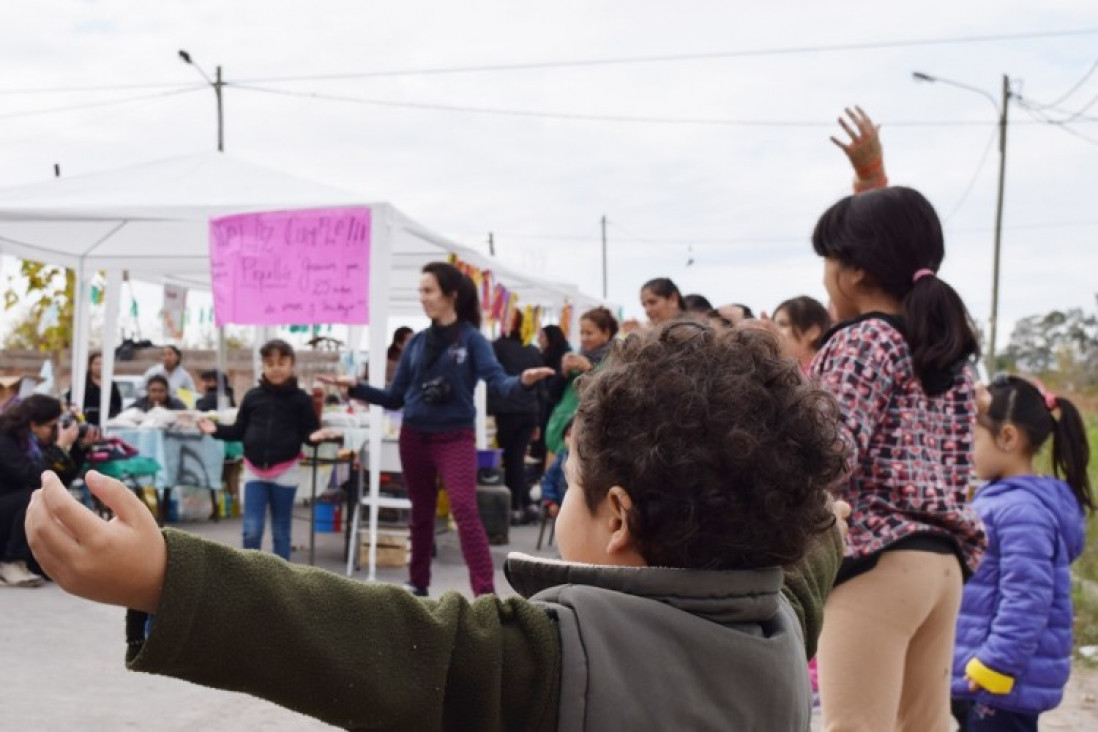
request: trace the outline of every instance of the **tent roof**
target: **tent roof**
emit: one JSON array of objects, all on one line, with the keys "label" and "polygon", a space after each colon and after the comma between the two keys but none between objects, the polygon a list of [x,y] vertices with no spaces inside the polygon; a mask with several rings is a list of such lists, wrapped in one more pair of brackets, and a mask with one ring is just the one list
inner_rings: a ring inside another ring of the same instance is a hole
[{"label": "tent roof", "polygon": [[567,299],[580,308],[598,304],[599,300],[581,295],[576,288],[525,275],[430,231],[384,202],[371,202],[361,195],[276,171],[221,153],[212,152],[166,159],[105,172],[57,179],[18,187],[0,188],[0,253],[92,272],[97,269],[126,269],[134,279],[176,283],[207,290],[209,285],[208,219],[225,214],[355,205],[387,210],[391,216],[392,314],[418,314],[418,272],[425,262],[441,259],[451,252],[477,267],[491,270],[526,303],[552,305]]}]

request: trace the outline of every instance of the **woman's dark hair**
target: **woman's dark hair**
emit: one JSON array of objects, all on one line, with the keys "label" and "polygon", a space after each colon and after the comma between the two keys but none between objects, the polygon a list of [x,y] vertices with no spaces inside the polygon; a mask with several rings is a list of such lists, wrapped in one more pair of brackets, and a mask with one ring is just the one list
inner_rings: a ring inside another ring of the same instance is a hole
[{"label": "woman's dark hair", "polygon": [[477,288],[469,277],[452,265],[444,262],[431,262],[423,267],[422,272],[434,276],[443,294],[448,297],[455,296],[454,305],[458,319],[465,322],[479,329],[481,325],[481,315]]},{"label": "woman's dark hair", "polygon": [[397,328],[394,332],[392,341],[387,350],[387,360],[395,360],[400,357],[403,346],[403,342],[408,335],[414,333],[412,328],[406,326],[402,326]]},{"label": "woman's dark hair", "polygon": [[161,384],[170,391],[170,385],[166,377],[159,374],[153,374],[146,379],[146,391],[151,384],[157,383]]},{"label": "woman's dark hair", "polygon": [[175,354],[179,363],[183,362],[182,361],[182,352],[179,347],[169,344],[164,347],[173,351]]},{"label": "woman's dark hair", "polygon": [[102,353],[98,351],[93,351],[88,355],[87,366],[90,373],[91,364],[98,358],[102,358]]},{"label": "woman's dark hair", "polygon": [[834,524],[827,492],[844,473],[845,449],[838,427],[840,416],[834,398],[804,379],[797,364],[781,355],[776,337],[760,329],[716,329],[693,321],[675,321],[617,342],[600,369],[581,377],[573,441],[579,458],[579,481],[589,511],[597,509],[612,486],[621,486],[633,500],[627,523],[641,555],[652,566],[710,569],[754,568],[798,563],[813,537]]},{"label": "woman's dark hair", "polygon": [[683,309],[688,312],[707,314],[714,309],[709,300],[702,295],[698,294],[688,294],[683,299]]},{"label": "woman's dark hair", "polygon": [[[1084,423],[1076,407],[1067,399],[1053,395],[1028,380],[1015,376],[997,374],[988,388],[992,401],[981,420],[995,436],[1007,422],[1013,424],[1025,434],[1031,453],[1036,454],[1051,435],[1052,439],[1052,452],[1051,461],[1054,474],[1063,478],[1072,489],[1082,508],[1094,512],[1095,504],[1087,470],[1090,457],[1090,450]],[[1057,410],[1060,418],[1054,417]]]},{"label": "woman's dark hair", "polygon": [[522,341],[522,331],[524,320],[524,316],[521,310],[515,309],[512,314],[510,325],[507,331],[504,335],[515,340]]},{"label": "woman's dark hair", "polygon": [[30,428],[32,424],[42,425],[60,417],[63,411],[61,403],[58,399],[40,394],[33,394],[0,414],[0,433],[9,435],[17,441],[21,448],[26,448],[30,433]]},{"label": "woman's dark hair", "polygon": [[609,338],[613,339],[618,332],[619,326],[617,320],[607,308],[600,306],[587,311],[582,314],[580,320],[587,320],[593,324],[600,330],[609,334]]},{"label": "woman's dark hair", "polygon": [[266,342],[260,349],[260,354],[261,358],[265,359],[272,356],[287,357],[296,363],[296,355],[293,347],[287,341],[280,339],[273,339]]},{"label": "woman's dark hair", "polygon": [[755,319],[755,315],[752,309],[748,305],[740,303],[733,303],[729,305],[740,309],[743,315],[743,320],[750,320]]},{"label": "woman's dark hair", "polygon": [[818,327],[818,335],[810,345],[814,351],[818,351],[822,346],[824,337],[831,327],[831,319],[826,307],[814,298],[807,296],[798,296],[784,301],[777,306],[774,311],[774,320],[779,312],[784,310],[795,333],[799,336],[806,334],[813,326]]},{"label": "woman's dark hair", "polygon": [[564,335],[563,330],[557,325],[550,324],[542,327],[542,332],[546,335],[547,344],[542,354],[545,365],[559,372],[561,362],[563,355],[571,350],[571,347]]},{"label": "woman's dark hair", "polygon": [[685,308],[684,298],[676,284],[671,279],[663,277],[650,280],[642,286],[641,291],[648,290],[660,297],[666,298],[670,298],[674,297],[678,305],[678,309],[682,312]]},{"label": "woman's dark hair", "polygon": [[935,275],[923,276],[922,269],[937,274],[945,255],[943,235],[939,219],[930,203],[915,189],[897,186],[873,190],[844,198],[829,208],[817,222],[812,239],[815,252],[822,257],[837,260],[842,266],[864,269],[870,284],[899,300],[902,306],[905,338],[911,351],[914,370],[929,396],[940,394],[952,387],[959,364],[979,355],[979,345],[971,320],[963,302],[954,289]]}]

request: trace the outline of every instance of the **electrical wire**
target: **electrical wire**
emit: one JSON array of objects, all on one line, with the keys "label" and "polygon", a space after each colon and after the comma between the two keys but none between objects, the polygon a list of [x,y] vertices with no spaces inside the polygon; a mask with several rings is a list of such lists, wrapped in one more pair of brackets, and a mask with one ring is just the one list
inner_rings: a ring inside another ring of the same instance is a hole
[{"label": "electrical wire", "polygon": [[1098,68],[1098,60],[1096,60],[1089,69],[1068,91],[1052,102],[1045,104],[1030,102],[1036,108],[1041,110],[1056,109],[1061,104],[1071,97],[1089,78]]},{"label": "electrical wire", "polygon": [[947,215],[942,218],[943,224],[949,221],[960,209],[967,200],[973,189],[988,158],[989,153],[998,135],[998,127],[996,126],[990,134],[974,173],[960,198]]},{"label": "electrical wire", "polygon": [[173,82],[171,83],[146,83],[124,84],[94,85],[75,87],[71,86],[67,87],[20,88],[0,89],[0,95],[18,95],[23,94],[32,95],[58,93],[76,93],[146,89],[188,88],[192,84]]},{"label": "electrical wire", "polygon": [[[460,105],[399,101],[315,92],[303,92],[241,84],[233,84],[236,89],[281,96],[353,103],[374,106],[526,118],[589,122],[612,122],[669,125],[733,126],[746,127],[819,128],[831,129],[835,123],[794,120],[762,120],[613,115],[522,110],[493,107],[475,107]],[[967,120],[924,120],[920,121],[889,121],[889,127],[951,127],[966,126],[981,127],[989,125],[989,121]]]},{"label": "electrical wire", "polygon": [[430,67],[414,69],[340,73],[244,79],[238,83],[262,83],[331,80],[365,78],[492,72],[639,64],[711,60],[715,59],[876,50],[921,46],[992,42],[1098,34],[1098,27],[1072,30],[937,38],[773,48],[685,54],[666,54],[662,55],[517,63],[453,67]]},{"label": "electrical wire", "polygon": [[[1098,146],[1098,138],[1094,138],[1078,131],[1068,125],[1070,118],[1057,120],[1052,118],[1045,112],[1032,106],[1024,100],[1019,98],[1019,104],[1024,111],[1037,121],[1044,124],[1050,125],[1090,144]],[[1097,96],[1090,104],[1098,100]]]},{"label": "electrical wire", "polygon": [[[534,62],[445,67],[429,67],[414,69],[336,73],[242,79],[238,83],[242,84],[409,76],[510,71],[694,61],[734,58],[877,50],[923,46],[994,42],[1066,37],[1098,34],[1098,28],[1083,28],[1071,30],[1014,33],[872,42],[740,50],[718,52]],[[23,94],[76,93],[98,91],[180,87],[185,85],[173,82],[29,88],[0,89],[0,94],[11,95]]]},{"label": "electrical wire", "polygon": [[190,87],[151,94],[138,95],[124,98],[76,105],[70,105],[8,113],[0,115],[0,120],[38,116],[103,107],[121,105],[182,94],[205,88],[205,86],[191,85]]}]

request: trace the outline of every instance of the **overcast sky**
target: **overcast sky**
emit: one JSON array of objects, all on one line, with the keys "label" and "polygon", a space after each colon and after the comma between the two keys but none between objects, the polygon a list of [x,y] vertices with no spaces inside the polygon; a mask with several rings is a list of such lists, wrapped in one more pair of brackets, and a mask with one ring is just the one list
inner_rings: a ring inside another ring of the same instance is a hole
[{"label": "overcast sky", "polygon": [[[1098,61],[1098,4],[1076,0],[889,3],[871,2],[518,2],[176,2],[21,0],[0,4],[0,183],[14,185],[47,179],[57,162],[68,176],[211,149],[216,145],[215,95],[176,53],[184,48],[209,75],[221,64],[225,80],[225,144],[228,153],[390,202],[437,232],[482,249],[493,231],[499,258],[548,277],[572,281],[595,295],[601,290],[600,217],[609,217],[609,297],[639,314],[638,287],[652,276],[671,276],[685,292],[701,292],[717,303],[740,301],[762,310],[799,293],[824,298],[821,266],[808,239],[819,213],[849,191],[850,172],[842,155],[828,140],[843,106],[858,102],[880,122],[891,182],[917,187],[935,204],[947,227],[947,258],[941,275],[956,286],[979,322],[989,315],[998,152],[994,145],[1002,73],[1034,105],[1058,102],[1045,118],[1063,119],[1093,104],[1064,127],[1042,123],[1016,102],[1010,108],[1002,258],[1000,346],[1016,318],[1054,308],[1093,307],[1098,283],[1098,71],[1083,79]],[[554,67],[370,76],[366,73],[709,54],[708,58]],[[911,44],[968,37],[1089,30],[1090,34],[980,42]],[[914,69],[983,89],[997,101],[952,86],[912,82]],[[463,112],[439,107],[619,118],[611,121]],[[259,92],[244,86],[383,102],[373,104]],[[744,125],[625,121],[622,117],[752,122]],[[105,86],[150,85],[112,90],[15,92]],[[288,79],[359,74],[356,78]]]}]

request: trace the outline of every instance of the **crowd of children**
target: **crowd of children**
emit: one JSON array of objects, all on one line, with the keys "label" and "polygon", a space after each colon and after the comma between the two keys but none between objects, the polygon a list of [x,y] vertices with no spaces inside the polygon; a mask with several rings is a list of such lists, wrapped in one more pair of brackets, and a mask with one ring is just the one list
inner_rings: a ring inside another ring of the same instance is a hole
[{"label": "crowd of children", "polygon": [[[668,277],[649,280],[639,293],[649,323],[619,321],[602,307],[580,317],[580,353],[570,353],[544,333],[544,366],[506,374],[481,333],[476,288],[452,266],[434,262],[422,272],[420,298],[432,326],[403,342],[387,389],[333,377],[352,397],[405,411],[399,449],[412,503],[412,567],[407,588],[364,584],[159,528],[143,506],[117,482],[89,472],[88,486],[118,517],[108,524],[81,507],[48,472],[26,511],[26,534],[40,565],[69,593],[126,607],[129,667],[254,694],[342,727],[380,729],[808,729],[812,704],[809,660],[817,656],[819,696],[825,730],[950,730],[955,719],[965,731],[1036,730],[1039,715],[1059,704],[1070,671],[1072,643],[1071,564],[1083,549],[1086,513],[1095,507],[1087,472],[1090,456],[1083,421],[1073,404],[1030,379],[1001,375],[977,385],[978,341],[963,301],[939,275],[946,252],[941,224],[931,204],[916,190],[887,184],[876,125],[857,107],[841,122],[849,140],[834,139],[855,168],[854,193],[826,209],[811,236],[830,304],[802,296],[781,301],[770,318],[739,303],[715,307],[701,294],[685,295]],[[503,394],[520,395],[545,378],[552,407],[541,412],[550,460],[541,498],[555,521],[562,562],[512,554],[504,571],[520,597],[504,600],[492,595],[494,571],[475,506],[472,393],[479,379]],[[257,547],[268,502],[284,558],[283,508],[301,442],[322,437],[307,398],[292,379],[293,349],[277,340],[264,347],[264,381],[245,396],[235,426],[200,425],[219,439],[243,439],[248,463],[245,545]],[[438,476],[446,481],[476,601],[428,594]],[[1037,475],[1036,455],[1050,441],[1053,477]]]}]

